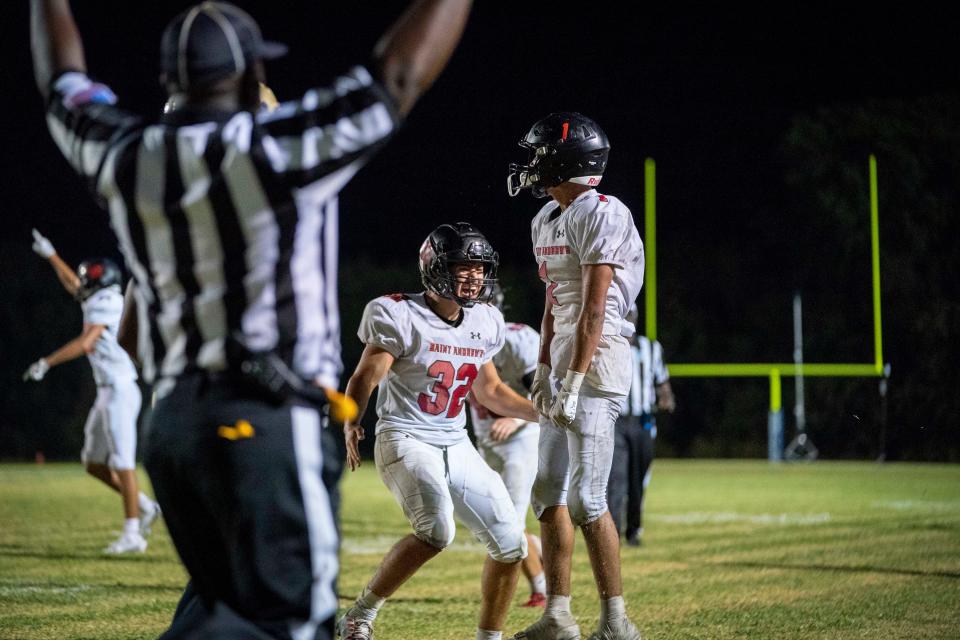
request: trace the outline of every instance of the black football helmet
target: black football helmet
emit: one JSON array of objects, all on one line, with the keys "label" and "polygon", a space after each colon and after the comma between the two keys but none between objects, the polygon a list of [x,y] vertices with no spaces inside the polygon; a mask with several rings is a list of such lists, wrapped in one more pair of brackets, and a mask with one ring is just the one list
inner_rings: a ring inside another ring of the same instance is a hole
[{"label": "black football helmet", "polygon": [[567,181],[592,186],[598,185],[606,167],[610,146],[607,136],[596,122],[581,114],[573,112],[557,112],[549,115],[534,124],[518,145],[531,151],[527,164],[510,163],[507,183],[509,196],[516,196],[523,188],[530,188],[535,197],[542,198],[548,195],[546,189]]},{"label": "black football helmet", "polygon": [[[443,224],[430,233],[421,246],[419,254],[419,266],[422,282],[425,288],[439,296],[453,300],[463,307],[471,307],[478,302],[485,303],[491,300],[497,280],[497,271],[499,263],[499,256],[481,232],[466,221],[452,224]],[[456,295],[457,283],[452,269],[457,263],[482,263],[484,272],[481,290],[476,298],[464,298]]]},{"label": "black football helmet", "polygon": [[116,263],[108,258],[96,258],[83,261],[78,267],[77,272],[80,281],[80,285],[77,291],[76,298],[81,301],[85,300],[99,290],[115,285],[119,286],[122,282],[122,272]]}]

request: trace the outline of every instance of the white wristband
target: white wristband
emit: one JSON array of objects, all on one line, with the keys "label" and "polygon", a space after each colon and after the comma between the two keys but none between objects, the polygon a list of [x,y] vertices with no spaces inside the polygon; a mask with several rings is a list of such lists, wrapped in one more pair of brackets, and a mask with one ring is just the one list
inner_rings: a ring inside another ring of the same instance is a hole
[{"label": "white wristband", "polygon": [[568,369],[563,384],[563,389],[573,394],[578,394],[584,378],[586,374]]}]

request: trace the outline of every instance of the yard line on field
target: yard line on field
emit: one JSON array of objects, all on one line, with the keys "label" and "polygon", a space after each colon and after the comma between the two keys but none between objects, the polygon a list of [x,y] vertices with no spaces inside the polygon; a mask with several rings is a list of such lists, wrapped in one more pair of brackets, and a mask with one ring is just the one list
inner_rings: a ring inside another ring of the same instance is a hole
[{"label": "yard line on field", "polygon": [[895,501],[875,501],[870,505],[875,508],[904,511],[911,510],[956,511],[960,512],[960,501],[943,501],[921,500],[897,500]]},{"label": "yard line on field", "polygon": [[832,521],[830,512],[808,513],[752,514],[732,512],[688,512],[679,514],[652,514],[645,516],[652,520],[669,523],[684,524],[715,524],[743,522],[754,524],[787,526],[798,525],[810,525],[826,523]]},{"label": "yard line on field", "polygon": [[91,589],[92,585],[83,584],[68,586],[32,585],[26,585],[9,584],[5,585],[0,585],[0,597],[33,594],[53,595],[54,594],[72,594],[87,591]]}]

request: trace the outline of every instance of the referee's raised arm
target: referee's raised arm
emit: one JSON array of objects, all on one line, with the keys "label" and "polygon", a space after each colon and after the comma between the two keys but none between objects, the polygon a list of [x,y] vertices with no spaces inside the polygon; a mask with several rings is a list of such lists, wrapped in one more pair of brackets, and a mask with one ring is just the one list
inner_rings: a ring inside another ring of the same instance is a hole
[{"label": "referee's raised arm", "polygon": [[401,114],[406,115],[418,99],[432,84],[445,67],[460,39],[472,4],[471,0],[417,0],[406,11],[383,36],[374,49],[374,61],[384,86],[396,101]]},{"label": "referee's raised arm", "polygon": [[34,65],[34,75],[38,88],[46,100],[48,95],[51,80],[61,72],[68,70],[86,72],[86,67],[83,43],[73,17],[68,0],[31,0],[31,47]]}]

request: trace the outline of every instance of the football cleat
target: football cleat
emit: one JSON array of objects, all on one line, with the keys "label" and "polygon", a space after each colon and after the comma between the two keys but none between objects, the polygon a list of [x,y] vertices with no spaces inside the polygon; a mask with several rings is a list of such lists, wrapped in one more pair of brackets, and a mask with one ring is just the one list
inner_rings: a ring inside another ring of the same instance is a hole
[{"label": "football cleat", "polygon": [[337,635],[343,640],[372,640],[373,636],[373,621],[351,616],[349,611],[337,622]]},{"label": "football cleat", "polygon": [[152,532],[152,525],[162,514],[161,509],[158,503],[154,502],[152,508],[148,511],[141,510],[139,521],[140,534],[145,538],[149,536]]},{"label": "football cleat", "polygon": [[595,632],[589,636],[588,640],[641,640],[641,635],[633,623],[625,617],[620,624],[612,625],[603,625]]},{"label": "football cleat", "polygon": [[147,541],[138,533],[125,533],[103,550],[105,554],[117,555],[131,553],[143,553],[147,547]]},{"label": "football cleat", "polygon": [[555,615],[545,615],[524,630],[514,635],[512,640],[580,640],[580,628],[570,612],[563,612]]},{"label": "football cleat", "polygon": [[527,607],[531,608],[538,607],[546,607],[546,598],[545,594],[535,592],[531,594],[527,602],[521,605],[523,607]]}]

